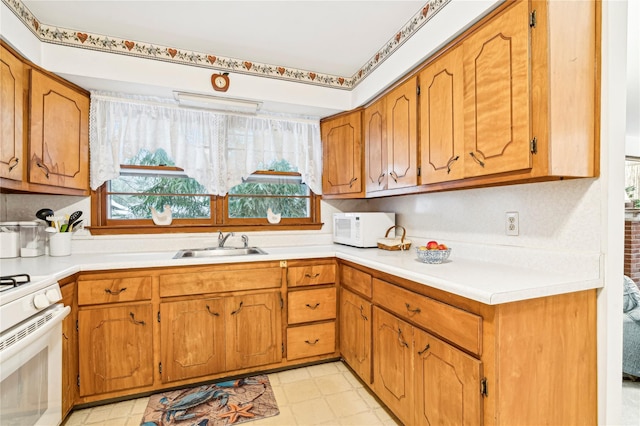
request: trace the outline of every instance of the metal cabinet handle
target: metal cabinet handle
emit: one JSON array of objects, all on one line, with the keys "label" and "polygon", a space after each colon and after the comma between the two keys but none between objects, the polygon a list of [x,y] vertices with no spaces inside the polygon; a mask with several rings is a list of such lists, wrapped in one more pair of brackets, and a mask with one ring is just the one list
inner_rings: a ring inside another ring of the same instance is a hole
[{"label": "metal cabinet handle", "polygon": [[447,173],[448,175],[451,171],[451,165],[459,159],[459,156],[455,156],[454,158],[450,159],[448,163],[447,164]]},{"label": "metal cabinet handle", "polygon": [[402,336],[402,332],[400,328],[398,328],[398,340],[400,343],[402,345],[408,348],[409,345],[408,344],[403,338]]},{"label": "metal cabinet handle", "polygon": [[378,178],[378,185],[380,185],[385,175],[384,171],[383,174],[382,172]]},{"label": "metal cabinet handle", "polygon": [[210,306],[208,305],[206,305],[206,308],[209,313],[214,316],[218,317],[219,315],[219,313],[211,311]]},{"label": "metal cabinet handle", "polygon": [[62,335],[65,340],[69,340],[68,336],[64,333],[62,333]]},{"label": "metal cabinet handle", "polygon": [[[9,163],[9,172],[10,172],[18,165],[19,161],[19,159],[14,157],[14,158],[11,159]],[[12,165],[11,162],[14,162]]]},{"label": "metal cabinet handle", "polygon": [[135,319],[135,316],[133,312],[130,312],[130,316],[134,324],[139,325],[143,325],[143,327],[146,323],[143,321],[139,321]]},{"label": "metal cabinet handle", "polygon": [[364,315],[363,310],[364,310],[362,304],[360,307],[360,314],[362,318],[366,321],[368,321],[368,317]]},{"label": "metal cabinet handle", "polygon": [[240,312],[243,306],[243,302],[241,301],[239,305],[238,309],[231,312],[231,315],[234,315]]},{"label": "metal cabinet handle", "polygon": [[306,273],[305,276],[307,278],[315,279],[316,278],[321,275],[319,274],[321,273],[317,273],[312,275],[308,273]]},{"label": "metal cabinet handle", "polygon": [[310,345],[314,345],[318,343],[319,341],[319,339],[315,339],[315,341],[311,342],[309,340],[305,340],[305,344],[306,343]]},{"label": "metal cabinet handle", "polygon": [[485,167],[485,163],[479,159],[479,158],[475,156],[473,152],[470,152],[469,154],[481,167]]},{"label": "metal cabinet handle", "polygon": [[418,352],[418,356],[419,354],[420,356],[424,354],[425,352],[429,350],[430,346],[431,345],[427,344],[424,349]]},{"label": "metal cabinet handle", "polygon": [[43,164],[39,162],[36,162],[37,167],[43,169],[46,178],[49,179],[50,176],[49,175],[50,172],[46,165]]},{"label": "metal cabinet handle", "polygon": [[354,182],[357,181],[357,177],[355,177],[351,179],[349,183],[349,187],[351,188],[352,187]]},{"label": "metal cabinet handle", "polygon": [[398,176],[395,172],[390,172],[389,175],[389,177],[390,175],[396,184],[398,181]]},{"label": "metal cabinet handle", "polygon": [[307,307],[313,310],[314,310],[321,304],[317,303],[313,306],[312,306],[308,304],[304,305]]},{"label": "metal cabinet handle", "polygon": [[406,309],[410,312],[414,314],[422,312],[421,311],[420,307],[413,309],[412,310],[409,303],[405,303]]},{"label": "metal cabinet handle", "polygon": [[107,293],[111,295],[118,295],[123,292],[127,290],[127,288],[122,288],[116,291],[111,291],[113,290],[107,288],[103,290]]}]

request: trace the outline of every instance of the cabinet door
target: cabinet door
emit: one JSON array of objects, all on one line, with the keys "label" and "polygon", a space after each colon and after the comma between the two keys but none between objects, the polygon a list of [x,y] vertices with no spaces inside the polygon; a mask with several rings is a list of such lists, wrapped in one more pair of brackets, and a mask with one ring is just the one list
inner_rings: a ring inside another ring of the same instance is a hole
[{"label": "cabinet door", "polygon": [[61,287],[62,299],[63,304],[72,308],[71,313],[62,321],[62,414],[64,418],[68,412],[72,409],[75,402],[77,385],[78,365],[77,339],[76,326],[76,316],[73,303],[76,283],[72,282]]},{"label": "cabinet door", "polygon": [[31,69],[29,178],[29,182],[69,188],[89,190],[88,118],[89,106],[89,98],[84,94],[78,92],[38,71]]},{"label": "cabinet door", "polygon": [[225,305],[226,325],[226,365],[228,371],[280,362],[282,358],[282,336],[281,301],[279,292],[253,294],[231,297],[227,298]]},{"label": "cabinet door", "polygon": [[22,180],[22,172],[26,164],[23,157],[23,134],[24,88],[24,66],[21,60],[0,45],[0,177],[20,181]]},{"label": "cabinet door", "polygon": [[482,425],[482,400],[480,383],[482,371],[482,365],[480,361],[421,330],[414,328],[415,354],[415,389],[416,403],[414,424],[443,425]]},{"label": "cabinet door", "polygon": [[340,307],[340,350],[344,359],[351,368],[359,375],[361,379],[367,383],[371,384],[371,358],[372,308],[371,303],[347,290],[341,288]]},{"label": "cabinet door", "polygon": [[412,326],[379,308],[374,307],[373,318],[374,322],[373,341],[374,353],[373,357],[374,373],[373,382],[375,393],[398,417],[405,424],[411,424],[413,417],[413,398],[412,337]]},{"label": "cabinet door", "polygon": [[224,301],[220,298],[202,299],[171,302],[164,302],[160,304],[160,317],[162,377],[163,383],[197,377],[220,372],[225,370]]},{"label": "cabinet door", "polygon": [[362,139],[361,110],[321,122],[321,130],[323,149],[323,194],[330,195],[351,194],[355,196],[361,195],[363,187],[362,180]]},{"label": "cabinet door", "polygon": [[387,150],[388,156],[387,160],[389,177],[388,184],[389,189],[408,187],[417,185],[417,83],[415,78],[412,78],[385,96]]},{"label": "cabinet door", "polygon": [[385,97],[365,109],[363,122],[364,126],[365,152],[366,188],[366,193],[387,189],[388,179],[387,168],[387,151],[386,130],[384,117],[385,111]]},{"label": "cabinet door", "polygon": [[438,58],[419,74],[420,98],[420,110],[421,178],[421,184],[444,182],[464,178],[464,113],[463,109],[464,95],[464,88],[462,48],[457,47]]},{"label": "cabinet door", "polygon": [[526,169],[531,167],[530,138],[530,73],[529,60],[530,54],[529,35],[528,2],[523,1],[506,10],[503,14],[489,21],[472,34],[463,42],[465,87],[464,91],[465,129],[465,176],[470,177]]},{"label": "cabinet door", "polygon": [[80,375],[80,396],[84,396],[153,385],[153,353],[152,308],[150,303],[121,306],[84,309],[78,312],[79,331]]}]

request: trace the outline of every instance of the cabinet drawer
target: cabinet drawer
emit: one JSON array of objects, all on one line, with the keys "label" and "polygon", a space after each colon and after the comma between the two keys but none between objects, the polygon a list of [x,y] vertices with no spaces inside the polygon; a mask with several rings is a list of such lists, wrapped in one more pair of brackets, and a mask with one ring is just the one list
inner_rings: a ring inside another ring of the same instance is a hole
[{"label": "cabinet drawer", "polygon": [[311,322],[336,318],[336,288],[330,288],[307,290],[288,293],[288,323],[293,324],[305,322]]},{"label": "cabinet drawer", "polygon": [[375,303],[416,324],[471,352],[480,355],[482,350],[482,317],[415,293],[378,279],[373,279],[373,298]]},{"label": "cabinet drawer", "polygon": [[289,268],[288,273],[288,283],[289,287],[316,285],[321,284],[330,284],[335,282],[335,264],[324,264],[322,265],[313,265]]},{"label": "cabinet drawer", "polygon": [[275,288],[281,287],[282,273],[279,267],[263,267],[253,264],[238,264],[220,270],[198,271],[166,274],[159,277],[160,289],[160,297],[169,297],[185,295],[247,290]]},{"label": "cabinet drawer", "polygon": [[151,300],[151,276],[140,276],[138,277],[131,277],[78,280],[78,305],[85,305],[142,300]]},{"label": "cabinet drawer", "polygon": [[340,272],[340,281],[341,285],[349,288],[369,298],[372,298],[372,279],[371,275],[351,267],[345,265],[341,265]]},{"label": "cabinet drawer", "polygon": [[287,330],[287,357],[289,360],[302,358],[319,355],[328,354],[335,352],[335,322],[289,328]]}]

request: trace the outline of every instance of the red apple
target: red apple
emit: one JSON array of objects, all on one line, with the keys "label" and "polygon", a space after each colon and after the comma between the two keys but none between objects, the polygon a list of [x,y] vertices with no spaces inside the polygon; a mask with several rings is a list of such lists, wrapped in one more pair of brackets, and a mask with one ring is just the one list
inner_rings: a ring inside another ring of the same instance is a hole
[{"label": "red apple", "polygon": [[449,248],[444,244],[439,244],[438,246],[438,250],[446,250]]},{"label": "red apple", "polygon": [[438,250],[438,249],[439,243],[438,245],[437,241],[429,241],[426,245],[427,250]]}]

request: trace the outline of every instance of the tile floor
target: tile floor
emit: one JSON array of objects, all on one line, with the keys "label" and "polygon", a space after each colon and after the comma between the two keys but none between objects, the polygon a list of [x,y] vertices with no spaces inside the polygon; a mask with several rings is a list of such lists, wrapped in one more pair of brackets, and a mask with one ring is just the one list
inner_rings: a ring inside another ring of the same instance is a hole
[{"label": "tile floor", "polygon": [[[284,426],[307,425],[344,425],[371,426],[376,425],[395,426],[400,424],[377,402],[342,362],[333,362],[269,374],[269,378],[280,410],[280,415],[247,423],[248,426],[262,426],[271,425]],[[148,401],[147,397],[74,411],[65,422],[63,426],[139,426]]]},{"label": "tile floor", "polygon": [[622,388],[622,426],[640,426],[640,381],[623,381]]}]

